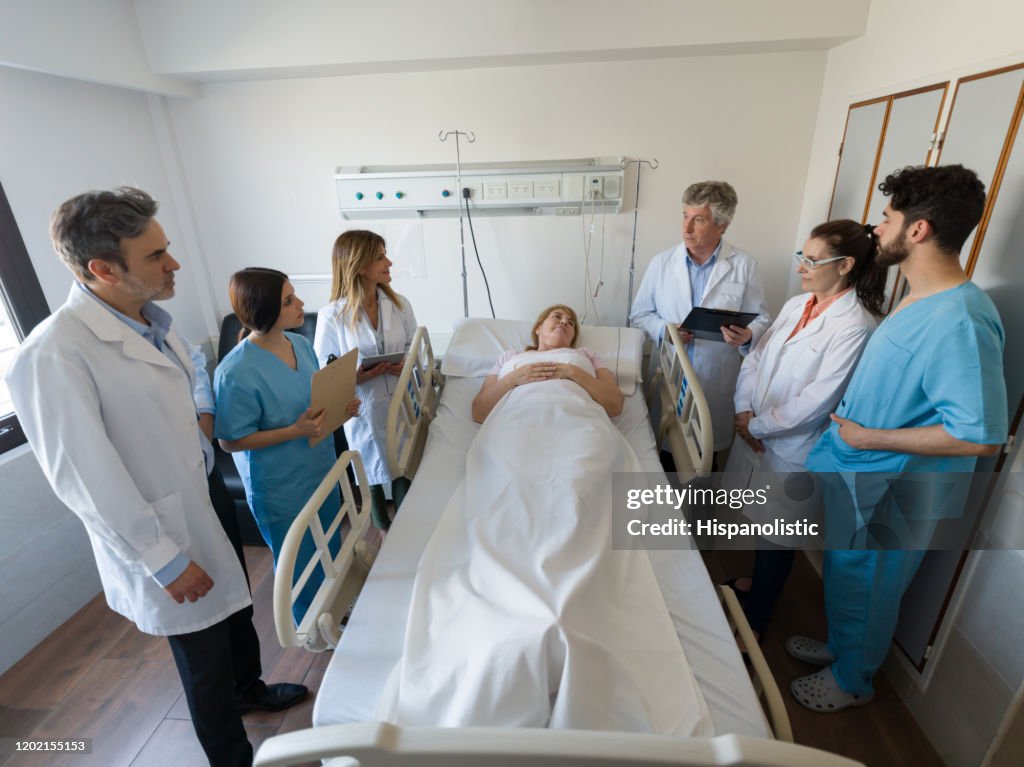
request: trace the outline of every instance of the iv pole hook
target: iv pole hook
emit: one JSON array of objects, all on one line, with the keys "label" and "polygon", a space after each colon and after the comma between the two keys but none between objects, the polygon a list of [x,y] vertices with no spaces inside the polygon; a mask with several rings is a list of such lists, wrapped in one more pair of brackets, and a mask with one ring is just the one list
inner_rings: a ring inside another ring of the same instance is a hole
[{"label": "iv pole hook", "polygon": [[637,171],[634,201],[634,217],[632,239],[632,247],[629,271],[626,324],[629,328],[631,310],[633,299],[633,291],[635,271],[635,262],[637,227],[637,220],[639,205],[640,171],[643,164],[654,170],[660,165],[654,157],[652,160],[641,159],[631,160],[624,160],[620,162],[620,167],[624,170],[630,165],[637,164]]},{"label": "iv pole hook", "polygon": [[461,272],[464,304],[464,317],[469,317],[468,304],[468,286],[466,264],[463,219],[463,204],[468,206],[468,202],[463,196],[463,188],[461,178],[461,160],[459,139],[460,135],[466,138],[467,143],[475,143],[475,133],[457,130],[449,131],[440,130],[438,136],[440,141],[445,142],[449,136],[454,135],[455,139],[457,160],[456,167],[457,174],[456,179],[457,185],[459,226],[460,234],[461,264],[462,270]]}]

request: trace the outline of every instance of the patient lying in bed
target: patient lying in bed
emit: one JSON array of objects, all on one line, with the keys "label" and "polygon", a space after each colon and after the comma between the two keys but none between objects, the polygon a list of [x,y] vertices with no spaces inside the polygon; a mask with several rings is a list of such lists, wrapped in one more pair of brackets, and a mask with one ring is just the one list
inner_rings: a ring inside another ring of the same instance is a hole
[{"label": "patient lying in bed", "polygon": [[418,565],[402,657],[392,673],[378,708],[378,718],[404,725],[548,727],[696,735],[711,734],[710,717],[676,634],[645,551],[611,550],[611,485],[613,472],[640,471],[637,458],[608,416],[621,410],[622,397],[610,373],[593,354],[572,348],[577,332],[575,315],[565,306],[545,312],[534,328],[537,350],[505,357],[500,371],[488,377],[474,404],[474,415],[485,421],[467,455],[467,474],[451,499]]}]

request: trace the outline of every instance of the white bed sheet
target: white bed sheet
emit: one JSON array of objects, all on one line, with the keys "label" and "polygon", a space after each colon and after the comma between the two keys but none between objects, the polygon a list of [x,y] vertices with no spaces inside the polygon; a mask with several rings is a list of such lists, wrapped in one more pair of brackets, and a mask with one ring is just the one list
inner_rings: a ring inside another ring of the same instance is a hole
[{"label": "white bed sheet", "polygon": [[[372,721],[386,680],[402,651],[410,599],[419,558],[453,492],[464,474],[466,452],[479,427],[471,421],[470,407],[483,378],[448,378],[438,415],[430,427],[427,445],[414,481],[367,580],[340,643],[328,667],[315,702],[313,717],[314,726]],[[715,734],[734,733],[769,738],[769,730],[702,559],[697,551],[650,551],[652,563],[679,637],[711,714]],[[640,389],[626,399],[623,413],[615,421],[648,472],[662,471]]]}]

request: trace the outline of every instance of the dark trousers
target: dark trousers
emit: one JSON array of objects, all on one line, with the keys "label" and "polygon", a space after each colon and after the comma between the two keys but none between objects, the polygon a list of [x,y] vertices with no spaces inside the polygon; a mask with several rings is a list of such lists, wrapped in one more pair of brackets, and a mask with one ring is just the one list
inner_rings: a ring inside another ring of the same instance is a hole
[{"label": "dark trousers", "polygon": [[[371,513],[374,524],[378,529],[386,531],[390,529],[391,521],[386,509],[386,497],[383,485],[370,485]],[[412,481],[404,477],[397,477],[391,483],[393,500],[396,514],[402,504]]]},{"label": "dark trousers", "polygon": [[[167,637],[169,642],[184,690],[195,731],[212,767],[247,767],[252,764],[253,750],[249,743],[236,702],[262,684],[259,639],[252,621],[253,610],[250,606],[201,631]],[[246,573],[240,533],[234,511],[234,503],[216,466],[209,477],[211,501]]]},{"label": "dark trousers", "polygon": [[[671,452],[667,450],[660,450],[659,457],[664,471],[669,474],[676,473],[677,469]],[[716,472],[719,470],[718,465],[718,454],[713,452],[711,472]]]},{"label": "dark trousers", "polygon": [[[763,549],[759,548],[755,554],[755,561],[751,589],[744,599],[744,612],[751,629],[761,635],[766,627],[774,606],[791,571],[794,562],[795,550],[780,548]],[[762,539],[757,542],[759,546],[772,545]]]}]

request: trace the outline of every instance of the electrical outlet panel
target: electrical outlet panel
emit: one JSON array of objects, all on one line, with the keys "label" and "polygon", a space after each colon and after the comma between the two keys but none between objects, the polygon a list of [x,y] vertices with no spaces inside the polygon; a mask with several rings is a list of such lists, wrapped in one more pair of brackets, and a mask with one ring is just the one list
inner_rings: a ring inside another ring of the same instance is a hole
[{"label": "electrical outlet panel", "polygon": [[534,185],[535,197],[544,199],[551,198],[558,198],[560,194],[560,183],[558,179],[537,180]]},{"label": "electrical outlet panel", "polygon": [[528,199],[534,197],[534,183],[531,181],[516,181],[514,180],[509,183],[509,199]]},{"label": "electrical outlet panel", "polygon": [[508,183],[504,181],[486,181],[484,184],[484,198],[487,200],[503,200],[508,198]]}]

